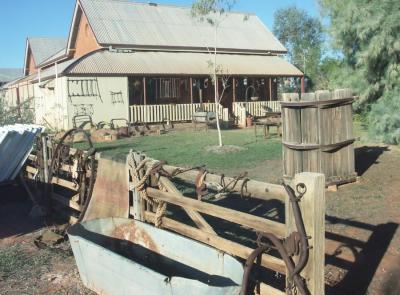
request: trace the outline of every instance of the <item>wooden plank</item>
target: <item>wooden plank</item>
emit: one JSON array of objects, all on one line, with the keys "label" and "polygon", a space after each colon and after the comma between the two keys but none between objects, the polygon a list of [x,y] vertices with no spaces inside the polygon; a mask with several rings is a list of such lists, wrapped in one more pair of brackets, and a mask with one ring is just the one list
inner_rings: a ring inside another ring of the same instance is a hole
[{"label": "wooden plank", "polygon": [[[215,234],[215,232],[213,229],[205,220],[199,213],[193,210],[183,207],[184,210],[196,225],[197,226],[201,229],[207,232]],[[161,176],[159,179],[159,181],[167,190],[169,192],[177,195],[178,197],[185,198],[185,197],[175,186],[168,178]]]},{"label": "wooden plank", "polygon": [[53,192],[51,195],[51,198],[54,200],[67,207],[69,207],[75,210],[80,211],[81,211],[81,206],[76,202],[59,194]]},{"label": "wooden plank", "polygon": [[52,179],[52,183],[61,186],[68,188],[68,189],[76,191],[78,187],[77,186],[76,184],[72,182],[61,178],[53,177]]},{"label": "wooden plank", "polygon": [[147,105],[147,96],[146,77],[143,77],[143,104],[146,105]]},{"label": "wooden plank", "polygon": [[[128,186],[132,194],[133,200],[132,199],[133,205],[133,212],[131,212],[135,220],[144,221],[145,202],[140,196],[138,192],[134,187],[135,183],[131,183],[133,184]],[[132,149],[129,154],[134,156],[134,160],[136,163],[140,163],[144,158],[145,157],[137,153],[132,153]],[[129,173],[130,177],[133,177],[133,175],[130,175],[130,171]],[[127,167],[127,168],[129,172],[129,168]],[[143,172],[140,173],[143,174]]]},{"label": "wooden plank", "polygon": [[[249,197],[267,201],[273,199],[277,199],[283,202],[285,201],[286,193],[282,185],[273,184],[254,180],[250,180],[245,184],[247,185],[246,196],[248,195]],[[175,177],[178,179],[189,182],[194,184],[197,176],[198,176],[198,170],[190,170],[179,174]],[[221,182],[221,176],[216,174],[208,173],[205,179],[205,184],[210,188],[215,187],[215,184]],[[167,172],[171,174],[178,169],[182,169],[177,167],[168,165],[164,165],[163,167]],[[240,194],[243,183],[243,180],[239,180],[236,185],[232,190]],[[234,178],[228,177],[224,177],[225,183],[229,183],[234,180]]]},{"label": "wooden plank", "polygon": [[152,188],[147,188],[146,191],[149,196],[166,202],[174,204],[187,209],[191,209],[212,216],[219,218],[259,231],[270,232],[280,237],[284,237],[286,232],[286,228],[285,224],[263,218],[245,213],[211,204],[188,198],[183,198],[174,194],[165,192]]},{"label": "wooden plank", "polygon": [[260,295],[285,295],[286,293],[282,291],[272,287],[269,285],[262,283],[260,285]]},{"label": "wooden plank", "polygon": [[[306,279],[308,288],[311,295],[323,295],[325,286],[324,281],[325,251],[325,178],[323,174],[305,172],[295,175],[294,184],[304,183],[306,186],[306,192],[299,203],[304,223],[306,234],[310,236],[309,244],[311,248],[309,252],[309,259],[307,264],[301,273],[302,276]],[[286,205],[286,223],[287,235],[296,230],[294,217],[290,207]],[[288,196],[287,198],[287,204],[291,204]]]},{"label": "wooden plank", "polygon": [[33,154],[30,154],[28,157],[29,160],[33,162],[35,162],[37,160],[37,156]]},{"label": "wooden plank", "polygon": [[28,165],[26,167],[26,172],[33,174],[36,174],[38,171],[38,169]]},{"label": "wooden plank", "polygon": [[269,77],[269,100],[272,101],[272,77]]},{"label": "wooden plank", "polygon": [[[47,142],[48,140],[47,135],[43,134],[42,134],[41,138],[42,140],[42,144],[43,150],[42,148],[43,155],[43,159],[42,157],[43,163],[48,163],[48,147]],[[44,165],[42,173],[43,179],[45,183],[48,183],[49,178],[48,180],[49,173],[48,171],[49,165]]]},{"label": "wooden plank", "polygon": [[[176,221],[167,217],[163,217],[162,223],[162,227],[173,231],[216,248],[226,253],[245,259],[247,259],[253,250],[253,249],[245,246],[226,239],[222,238],[215,234],[209,233],[203,231]],[[262,266],[277,272],[284,274],[286,270],[283,260],[267,254],[264,254],[262,257],[261,264]],[[145,216],[146,221],[154,223],[155,219],[155,213],[150,212],[146,211]]]},{"label": "wooden plank", "polygon": [[236,94],[236,79],[234,76],[232,79],[232,90],[233,102],[236,102],[237,99]]}]

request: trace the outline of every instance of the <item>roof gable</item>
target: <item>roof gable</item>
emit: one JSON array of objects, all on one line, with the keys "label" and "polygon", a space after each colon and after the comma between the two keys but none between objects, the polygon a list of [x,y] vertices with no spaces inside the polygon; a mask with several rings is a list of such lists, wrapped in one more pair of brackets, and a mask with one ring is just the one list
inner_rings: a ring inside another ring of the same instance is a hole
[{"label": "roof gable", "polygon": [[[89,22],[98,43],[103,46],[113,46],[161,48],[205,49],[214,46],[214,28],[206,22],[195,20],[191,15],[191,9],[187,7],[180,7],[139,3],[121,0],[78,0]],[[239,13],[229,13],[219,28],[217,49],[235,52],[243,51],[256,52],[268,52],[285,53],[286,49],[274,36],[255,14],[250,15]]]},{"label": "roof gable", "polygon": [[66,47],[67,41],[65,38],[45,38],[42,37],[38,38],[28,38],[28,45],[30,48],[34,59],[36,64],[39,65],[47,59],[55,54],[59,52]]}]

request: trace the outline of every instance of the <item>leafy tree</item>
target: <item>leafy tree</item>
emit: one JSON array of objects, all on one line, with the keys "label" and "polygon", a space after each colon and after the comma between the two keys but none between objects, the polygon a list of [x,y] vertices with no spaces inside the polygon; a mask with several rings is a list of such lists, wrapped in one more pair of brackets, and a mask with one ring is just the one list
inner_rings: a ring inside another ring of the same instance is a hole
[{"label": "leafy tree", "polygon": [[[211,25],[214,29],[214,47],[211,53],[211,50],[208,51],[213,55],[213,60],[210,60],[209,65],[212,69],[212,78],[214,85],[215,100],[215,104],[216,110],[218,110],[220,101],[222,98],[226,88],[229,87],[227,83],[223,83],[223,90],[219,98],[217,91],[218,87],[218,75],[223,73],[225,71],[217,64],[217,50],[218,34],[218,30],[221,24],[226,18],[227,14],[232,8],[236,2],[235,0],[196,0],[192,5],[192,16],[199,19],[201,21],[205,21]],[[216,120],[217,128],[218,132],[219,146],[223,147],[222,137],[218,113],[217,111]],[[228,81],[227,79],[222,81]]]},{"label": "leafy tree", "polygon": [[[360,97],[355,106],[357,111],[368,113],[369,124],[371,133],[387,142],[398,143],[396,139],[400,126],[398,119],[393,110],[398,109],[399,97],[398,86],[400,82],[400,0],[372,0],[368,1],[356,0],[341,1],[329,0],[319,0],[324,14],[329,17],[330,21],[329,31],[332,38],[333,46],[343,55],[342,66],[331,78],[333,84],[345,87],[351,87],[359,93]],[[384,131],[386,135],[380,134]]]},{"label": "leafy tree", "polygon": [[7,106],[4,95],[4,91],[0,90],[0,126],[13,124],[18,123],[26,124],[34,122],[34,114],[33,110],[30,105],[31,101],[27,101],[18,107],[11,108]]},{"label": "leafy tree", "polygon": [[324,38],[322,23],[318,19],[311,16],[305,11],[293,6],[277,10],[274,15],[274,20],[273,31],[275,35],[288,50],[289,60],[300,69],[316,84],[319,71],[319,64],[321,60]]}]

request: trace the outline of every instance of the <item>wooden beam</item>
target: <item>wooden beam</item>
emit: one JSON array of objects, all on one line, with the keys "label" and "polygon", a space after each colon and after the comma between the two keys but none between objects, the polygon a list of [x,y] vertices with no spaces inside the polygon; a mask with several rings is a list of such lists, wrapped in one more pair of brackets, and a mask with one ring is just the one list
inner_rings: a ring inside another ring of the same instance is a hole
[{"label": "wooden beam", "polygon": [[236,102],[237,99],[236,94],[236,79],[234,76],[232,79],[232,88],[233,102]]},{"label": "wooden beam", "polygon": [[[197,226],[201,229],[209,233],[216,234],[212,227],[211,227],[199,213],[193,210],[183,207],[184,210],[196,225]],[[162,176],[159,178],[159,182],[167,189],[167,191],[176,195],[181,198],[186,199],[186,198],[175,186],[168,178]]]},{"label": "wooden beam", "polygon": [[[306,234],[312,238],[309,241],[310,249],[308,262],[301,274],[307,282],[307,286],[311,295],[324,295],[324,288],[325,246],[325,176],[322,174],[305,172],[295,175],[294,184],[304,183],[306,187],[306,191],[299,203],[304,223]],[[287,235],[294,231],[297,231],[293,214],[290,206],[286,206],[286,223]],[[288,196],[287,198],[287,204],[291,204]]]},{"label": "wooden beam", "polygon": [[26,172],[33,174],[36,174],[38,171],[38,169],[28,165],[26,167]]},{"label": "wooden beam", "polygon": [[147,105],[147,94],[146,83],[147,85],[146,81],[146,77],[143,77],[143,101],[144,105]]},{"label": "wooden beam", "polygon": [[193,79],[191,76],[189,80],[190,86],[190,92],[191,104],[193,104]]},{"label": "wooden beam", "polygon": [[[176,221],[167,217],[163,217],[162,222],[162,227],[173,231],[216,248],[226,253],[245,259],[247,259],[253,250],[253,249],[245,246],[223,238],[215,234],[209,233],[203,231]],[[264,254],[262,257],[261,265],[266,268],[271,269],[280,273],[284,274],[286,270],[283,260],[267,254]],[[146,211],[145,216],[146,221],[153,223],[155,222],[155,213],[150,212]]]},{"label": "wooden beam", "polygon": [[51,198],[61,204],[67,207],[69,207],[75,210],[80,211],[81,211],[81,206],[76,202],[59,194],[53,192],[51,195]]},{"label": "wooden beam", "polygon": [[61,178],[53,177],[52,180],[52,184],[56,184],[58,185],[69,189],[75,191],[78,189],[78,186],[74,183]]},{"label": "wooden beam", "polygon": [[260,285],[260,295],[285,295],[286,293],[280,290],[274,288],[269,285],[262,283]]},{"label": "wooden beam", "polygon": [[305,93],[305,76],[302,76],[301,79],[301,93]]},{"label": "wooden beam", "polygon": [[[135,220],[144,221],[145,202],[142,198],[139,193],[136,189],[134,184],[136,184],[136,180],[133,175],[130,175],[130,169],[128,164],[128,160],[126,164],[128,171],[128,175],[132,176],[132,180],[134,183],[130,189],[132,193],[133,200],[133,212],[131,212]],[[144,160],[145,156],[137,153],[133,153],[131,149],[128,157],[133,156],[135,162],[138,163],[142,162]],[[144,172],[141,170],[142,171],[139,171],[140,175],[143,176]],[[129,178],[128,176],[128,180],[129,182]]]},{"label": "wooden beam", "polygon": [[269,100],[272,101],[272,77],[269,77]]},{"label": "wooden beam", "polygon": [[[267,183],[253,180],[249,180],[246,184],[247,188],[243,190],[249,197],[267,201],[274,199],[284,202],[286,197],[286,193],[283,186],[275,184]],[[198,170],[190,170],[177,175],[176,178],[187,182],[194,183],[198,174]],[[221,176],[219,175],[208,173],[205,179],[205,183],[208,188],[212,188],[214,183],[221,183]],[[232,190],[240,194],[243,184],[243,180],[239,180],[235,186]],[[175,171],[180,168],[173,166],[168,165],[164,165],[163,168],[171,174]],[[224,177],[224,180],[227,184],[234,180],[234,178],[228,177]]]},{"label": "wooden beam", "polygon": [[286,228],[285,224],[263,218],[245,213],[211,204],[185,197],[183,198],[174,194],[162,191],[152,188],[147,188],[146,191],[149,196],[187,209],[191,209],[202,213],[229,221],[258,231],[270,232],[280,237],[284,237],[286,232]]}]

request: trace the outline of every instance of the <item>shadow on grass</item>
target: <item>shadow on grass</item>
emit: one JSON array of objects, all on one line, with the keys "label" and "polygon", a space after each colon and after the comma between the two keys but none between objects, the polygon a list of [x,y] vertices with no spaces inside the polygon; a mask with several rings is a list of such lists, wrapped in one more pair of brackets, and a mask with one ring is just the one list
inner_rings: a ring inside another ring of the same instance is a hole
[{"label": "shadow on grass", "polygon": [[358,176],[362,176],[372,165],[380,163],[377,160],[384,152],[389,151],[388,147],[374,146],[364,146],[355,149],[355,168],[358,175]]}]

